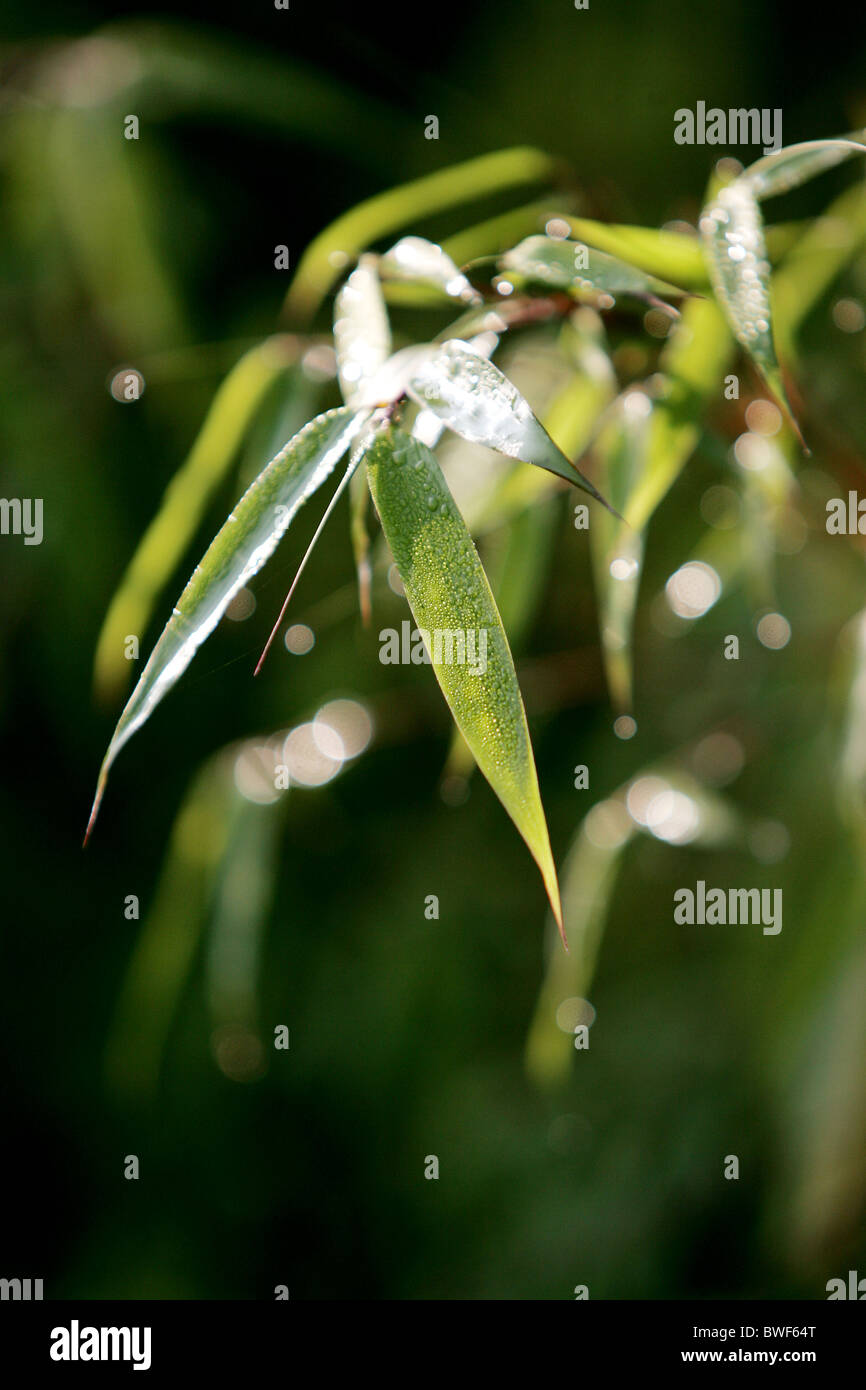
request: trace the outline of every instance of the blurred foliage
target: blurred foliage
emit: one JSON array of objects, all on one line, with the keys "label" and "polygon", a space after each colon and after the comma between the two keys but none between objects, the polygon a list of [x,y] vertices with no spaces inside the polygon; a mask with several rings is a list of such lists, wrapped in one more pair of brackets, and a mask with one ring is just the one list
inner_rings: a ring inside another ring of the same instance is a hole
[{"label": "blurred foliage", "polygon": [[[575,531],[572,498],[555,479],[449,440],[442,467],[485,559],[516,657],[572,936],[570,957],[543,931],[544,897],[493,794],[451,742],[446,708],[427,669],[384,667],[359,615],[347,498],[310,562],[291,617],[316,635],[306,656],[280,648],[257,683],[250,673],[312,527],[288,540],[255,586],[255,611],[226,623],[120,768],[96,841],[79,852],[94,769],[117,710],[117,674],[92,665],[99,625],[145,532],[158,570],[127,574],[147,649],[167,618],[166,602],[246,482],[305,419],[337,401],[324,300],[288,301],[273,246],[324,269],[322,230],[355,209],[358,246],[404,229],[436,237],[459,264],[501,252],[563,214],[576,238],[613,223],[632,231],[696,225],[714,151],[672,144],[673,109],[694,99],[784,108],[785,142],[864,125],[863,45],[832,26],[778,26],[775,6],[631,2],[578,11],[546,3],[444,7],[441,48],[337,10],[324,52],[320,23],[297,12],[123,21],[96,6],[7,16],[0,101],[0,347],[3,495],[45,499],[43,545],[0,538],[4,887],[4,1180],[16,1197],[3,1236],[3,1272],[45,1277],[47,1296],[266,1298],[283,1282],[294,1297],[566,1297],[582,1282],[594,1297],[822,1297],[827,1279],[866,1264],[863,734],[865,661],[862,539],[825,533],[825,499],[864,487],[866,220],[862,167],[842,167],[771,205],[772,299],[785,382],[813,455],[805,460],[791,433],[760,434],[762,390],[706,298],[687,299],[678,328],[656,339],[634,313],[585,310],[509,337],[498,359],[566,452],[620,491],[641,554],[623,555],[613,522]],[[271,795],[275,750],[337,698],[369,711],[373,741],[324,785]],[[784,930],[674,927],[672,893],[696,882],[783,888]],[[550,151],[508,186],[469,182],[470,202],[435,213],[422,192],[450,166],[512,149]],[[664,593],[684,563],[710,567],[721,591],[701,618],[677,617]],[[398,627],[407,611],[379,540],[370,551],[373,625]],[[698,807],[700,831],[686,841],[675,815],[642,823],[628,806],[649,791],[668,808]],[[392,290],[404,341],[422,341],[447,320]],[[786,617],[792,639],[774,650],[755,636],[767,608]],[[114,400],[109,384],[129,366],[145,378],[140,401]],[[593,1018],[588,1052],[573,1049],[572,1023]],[[626,710],[638,721],[633,738],[616,738],[612,720]],[[718,372],[740,375],[740,399],[725,400]],[[611,551],[638,564],[616,588]],[[123,1182],[124,1154],[139,1154],[142,1180]],[[127,113],[140,114],[141,140],[121,139]],[[728,633],[740,634],[740,661],[721,658]],[[423,139],[427,112],[440,116],[440,141]],[[728,1153],[740,1156],[740,1181],[722,1179]],[[440,1157],[439,1183],[422,1178],[429,1153]],[[291,1030],[287,1053],[272,1048],[279,1024]],[[423,917],[429,893],[440,896],[439,921]]]}]

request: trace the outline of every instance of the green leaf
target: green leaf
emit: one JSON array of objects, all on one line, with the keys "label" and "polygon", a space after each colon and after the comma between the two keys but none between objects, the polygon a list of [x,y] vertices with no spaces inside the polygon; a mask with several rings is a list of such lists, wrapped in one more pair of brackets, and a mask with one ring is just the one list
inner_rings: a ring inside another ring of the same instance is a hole
[{"label": "green leaf", "polygon": [[705,291],[709,285],[706,266],[698,237],[690,233],[630,225],[608,224],[576,217],[565,217],[575,239],[616,257],[652,275],[691,291]]},{"label": "green leaf", "polygon": [[233,775],[235,758],[222,751],[206,762],[193,779],[175,821],[163,859],[163,865],[133,947],[117,997],[105,1051],[105,1073],[109,1086],[129,1100],[147,1098],[155,1091],[176,1012],[201,947],[221,862],[230,836],[232,817],[241,801]]},{"label": "green leaf", "polygon": [[571,936],[569,955],[553,949],[555,938],[549,924],[546,935],[547,969],[528,1036],[525,1057],[527,1072],[536,1085],[554,1090],[567,1082],[575,1050],[569,1035],[576,1019],[569,1014],[569,1006],[578,1007],[590,994],[611,907],[628,846],[639,832],[667,844],[731,849],[741,841],[744,827],[735,806],[673,763],[651,765],[590,810],[581,823],[568,850],[562,875],[562,895]]},{"label": "green leaf", "polygon": [[[425,445],[400,430],[380,431],[366,458],[372,495],[417,625],[428,634],[461,632],[468,654],[470,634],[474,634],[476,663],[445,660],[447,647],[430,642],[433,669],[454,718],[480,768],[526,842],[539,867],[556,921],[562,926],[558,886],[539,789],[524,708],[505,631],[474,544],[447,487],[435,456]],[[485,670],[479,657],[486,643]]]},{"label": "green leaf", "polygon": [[602,292],[611,295],[622,294],[656,301],[659,295],[682,293],[676,287],[654,277],[606,253],[589,247],[579,242],[545,236],[530,236],[500,258],[500,267],[527,280],[534,281],[575,294],[590,291]]},{"label": "green leaf", "polygon": [[829,205],[823,214],[810,225],[788,251],[773,276],[774,335],[780,354],[784,357],[795,354],[797,336],[804,321],[846,265],[854,259],[866,242],[866,194],[862,182],[849,188]]},{"label": "green leaf", "polygon": [[338,276],[340,267],[371,243],[425,217],[516,186],[551,180],[559,169],[556,160],[532,148],[520,147],[492,153],[436,172],[377,195],[349,210],[321,233],[304,252],[285,302],[284,314],[287,319],[305,321],[311,318]]},{"label": "green leaf", "polygon": [[515,244],[520,238],[533,232],[538,232],[554,217],[568,210],[572,200],[561,192],[556,194],[556,206],[551,198],[536,201],[486,220],[444,239],[442,243],[443,250],[459,265],[484,257],[494,257]]},{"label": "green leaf", "polygon": [[694,451],[703,431],[702,418],[708,402],[718,397],[721,381],[734,356],[733,338],[725,317],[713,299],[691,299],[666,343],[659,362],[660,392],[652,397],[652,414],[646,467],[636,480],[624,512],[626,520],[636,530],[642,530]]},{"label": "green leaf", "polygon": [[554,443],[515,386],[487,359],[470,350],[467,344],[459,340],[449,340],[433,355],[421,362],[409,380],[407,392],[420,406],[441,418],[449,428],[471,443],[483,444],[509,457],[547,469],[588,492],[605,506],[607,502],[589,481],[570,462]]},{"label": "green leaf", "polygon": [[[593,520],[589,536],[599,605],[599,627],[606,675],[612,703],[618,713],[630,713],[633,699],[632,632],[643,561],[643,540],[641,534],[607,512]],[[642,391],[630,391],[618,400],[593,447],[593,455],[599,465],[599,475],[608,493],[624,511],[636,482],[646,471],[651,425],[651,400]]]},{"label": "green leaf", "polygon": [[[589,444],[600,417],[615,395],[616,376],[605,346],[604,326],[600,316],[588,306],[583,306],[570,316],[560,332],[560,345],[567,361],[576,368],[574,375],[558,392],[544,411],[544,427],[568,457],[580,458]],[[509,521],[527,507],[535,507],[559,488],[556,478],[545,471],[514,468],[504,475],[486,497],[469,524],[475,536]]]},{"label": "green leaf", "polygon": [[717,193],[701,215],[700,226],[714,290],[738,341],[751,357],[797,433],[802,438],[785,392],[772,335],[769,284],[769,263],[760,208],[749,181],[740,176]]},{"label": "green leaf", "polygon": [[139,729],[186,669],[195,653],[217,625],[235,594],[261,569],[276,548],[297,511],[329,475],[369,416],[344,407],[317,416],[272,460],[246,492],[209,547],[184,590],[120,718],[103,760],[85,839],[89,837],[100,806],[111,765],[126,742]]},{"label": "green leaf", "polygon": [[810,179],[856,154],[866,154],[866,148],[859,134],[846,138],[816,140],[789,146],[759,160],[745,170],[740,179],[748,183],[754,196],[760,199],[781,194],[797,187]]},{"label": "green leaf", "polygon": [[357,576],[359,605],[363,624],[368,627],[372,614],[371,598],[372,576],[372,567],[370,559],[370,537],[367,522],[367,512],[369,500],[369,490],[365,471],[359,468],[354,472],[349,485],[350,499],[350,535]]},{"label": "green leaf", "polygon": [[466,277],[439,245],[415,236],[401,238],[379,261],[379,270],[383,278],[429,285],[451,298],[470,303],[480,304],[483,298],[471,285]]},{"label": "green leaf", "polygon": [[98,638],[93,680],[99,693],[108,694],[125,687],[130,665],[123,653],[125,635],[142,633],[151,616],[157,596],[175,568],[196,531],[209,500],[226,473],[255,414],[273,384],[285,373],[297,350],[293,340],[278,336],[265,341],[241,357],[220,385],[189,455],[169,484],[157,514],[145,532],[113,598]]},{"label": "green leaf", "polygon": [[376,257],[364,255],[337,295],[334,314],[334,334],[340,387],[346,404],[354,408],[368,404],[367,397],[371,383],[391,354],[391,336],[389,323],[376,266]]}]

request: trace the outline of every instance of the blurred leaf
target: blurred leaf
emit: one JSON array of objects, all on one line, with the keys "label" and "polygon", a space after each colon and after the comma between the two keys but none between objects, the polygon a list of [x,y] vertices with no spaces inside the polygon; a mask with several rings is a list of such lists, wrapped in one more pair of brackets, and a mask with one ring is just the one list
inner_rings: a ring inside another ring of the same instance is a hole
[{"label": "blurred leaf", "polygon": [[866,192],[860,183],[842,194],[806,229],[789,250],[774,273],[772,283],[775,334],[780,353],[793,356],[799,331],[804,321],[843,269],[866,243]]},{"label": "blurred leaf", "polygon": [[[642,535],[608,512],[594,516],[589,535],[598,597],[600,638],[611,701],[618,714],[630,712],[633,701],[632,629],[640,582],[643,553]],[[625,511],[636,481],[646,473],[651,433],[651,401],[643,392],[632,391],[620,398],[592,447],[602,487],[618,509]]]},{"label": "blurred leaf", "polygon": [[483,444],[506,455],[548,470],[584,489],[604,505],[608,505],[595,488],[564,456],[535,417],[527,403],[514,386],[492,363],[471,350],[460,340],[450,340],[432,357],[420,364],[408,383],[409,394],[424,409],[437,415],[453,430],[471,443]]},{"label": "blurred leaf", "polygon": [[748,593],[753,607],[757,610],[774,608],[776,604],[776,545],[785,508],[795,497],[797,490],[796,479],[778,441],[771,438],[761,438],[758,446],[760,450],[760,467],[740,469],[742,484],[742,518],[739,528]]},{"label": "blurred leaf", "polygon": [[[258,977],[261,961],[262,939],[274,891],[278,861],[279,834],[282,823],[279,811],[289,803],[284,795],[276,799],[274,804],[258,804],[239,794],[234,799],[227,840],[219,866],[212,902],[205,965],[209,1003],[216,1035],[214,1040],[217,1050],[223,1043],[237,1079],[250,1079],[263,1069],[263,1050],[258,1035]],[[247,745],[248,752],[238,754],[249,757],[256,745]]]},{"label": "blurred leaf", "polygon": [[[163,184],[154,150],[135,151],[136,158],[131,160],[119,117],[112,121],[101,108],[86,106],[78,109],[57,109],[49,119],[39,168],[48,167],[56,213],[88,293],[118,350],[144,352],[183,342],[188,336],[185,309],[168,263],[167,248],[160,243],[156,213]],[[32,166],[21,172],[28,180],[33,178]]]},{"label": "blurred leaf", "polygon": [[552,561],[552,547],[556,525],[561,513],[556,498],[546,498],[522,510],[507,524],[501,556],[495,566],[487,568],[502,621],[513,649],[521,646],[536,616]]},{"label": "blurred leaf", "polygon": [[652,415],[646,468],[636,483],[625,510],[626,521],[636,530],[642,530],[694,451],[703,429],[703,414],[709,401],[720,396],[724,374],[733,357],[733,342],[723,315],[712,299],[691,299],[685,307],[682,318],[672,331],[660,358],[661,394],[652,396]]},{"label": "blurred leaf", "polygon": [[648,275],[623,261],[577,242],[545,236],[531,236],[504,254],[499,263],[503,269],[529,281],[535,281],[573,293],[585,291],[600,291],[611,295],[622,294],[658,302],[658,295],[681,293],[675,286]]},{"label": "blurred leaf", "polygon": [[434,671],[454,717],[479,766],[527,844],[541,872],[555,918],[561,921],[558,885],[538,785],[525,714],[506,634],[473,542],[450,495],[435,457],[427,447],[398,429],[380,433],[366,458],[371,492],[417,625],[428,633],[460,631],[467,646],[472,633],[480,649],[482,634],[486,645],[485,669],[437,658],[436,648],[430,653]]},{"label": "blurred leaf", "polygon": [[[663,763],[648,767],[602,802],[597,803],[581,822],[565,860],[562,883],[562,901],[571,947],[567,956],[553,948],[553,935],[548,927],[546,946],[548,963],[527,1040],[525,1064],[530,1078],[543,1089],[563,1086],[569,1075],[574,1048],[568,1040],[568,1029],[556,1018],[561,1006],[585,1001],[594,980],[599,953],[624,850],[638,831],[675,846],[716,847],[736,844],[742,835],[741,818],[728,802],[677,767]],[[638,783],[654,784],[650,793],[656,811],[650,823],[643,811],[629,802],[629,790]]]},{"label": "blurred leaf", "polygon": [[570,941],[569,955],[557,950],[548,935],[546,946],[547,966],[527,1038],[524,1066],[531,1081],[542,1089],[560,1087],[570,1075],[572,1045],[566,1029],[560,1027],[556,1017],[561,1005],[571,999],[585,999],[591,986],[624,849],[636,831],[624,807],[618,802],[605,802],[594,809],[596,826],[601,826],[606,816],[610,823],[609,837],[596,843],[587,836],[585,819],[567,852],[563,870],[563,909]]},{"label": "blurred leaf", "polygon": [[120,85],[119,102],[122,110],[139,112],[147,123],[174,119],[187,112],[197,118],[214,113],[242,126],[275,131],[318,146],[327,145],[344,156],[347,150],[346,131],[354,135],[349,149],[357,160],[378,168],[376,151],[393,146],[408,130],[408,123],[369,92],[362,94],[339,83],[331,73],[320,75],[306,61],[247,42],[236,32],[222,36],[204,27],[130,18],[107,25],[96,34],[68,46],[60,70],[61,81],[77,103],[93,102],[95,80],[101,81],[113,96]]},{"label": "blurred leaf", "polygon": [[[682,232],[636,226],[610,224],[569,216],[566,220],[574,237],[578,240],[607,252],[685,291],[705,293],[711,285],[699,235],[688,231]],[[772,261],[784,254],[803,229],[798,224],[779,224],[767,228],[766,235]]]},{"label": "blurred leaf", "polygon": [[117,725],[104,758],[85,839],[89,836],[100,806],[110,767],[122,748],[184,672],[198,648],[213,631],[235,594],[264,566],[288,528],[296,512],[329,475],[368,418],[344,407],[327,412],[310,422],[267,466],[241,499],[209,547],[182,594],[170,620],[155,647]]},{"label": "blurred leaf", "polygon": [[845,627],[843,634],[848,646],[847,705],[845,713],[843,742],[838,762],[838,800],[841,814],[859,842],[861,849],[866,849],[866,610],[861,610]]},{"label": "blurred leaf", "polygon": [[691,291],[703,291],[709,288],[709,281],[699,239],[696,235],[637,226],[607,224],[583,218],[568,217],[571,234],[579,241],[611,255],[669,283]]},{"label": "blurred leaf", "polygon": [[223,753],[208,761],[195,777],[175,821],[152,905],[146,914],[121,986],[107,1043],[105,1063],[109,1084],[117,1091],[144,1099],[155,1090],[171,1024],[202,936],[218,870],[229,836],[232,812],[237,796],[232,777],[232,765]]},{"label": "blurred leaf", "polygon": [[472,303],[482,303],[482,298],[441,247],[420,237],[408,236],[397,242],[379,261],[379,271],[383,278],[419,282],[429,285],[448,297]]},{"label": "blurred leaf", "polygon": [[509,188],[554,178],[558,163],[550,157],[530,148],[519,147],[488,155],[442,170],[385,192],[363,202],[339,218],[314,240],[303,255],[288,293],[283,312],[288,319],[305,322],[313,316],[339,273],[339,266],[378,239],[391,234],[411,222]]},{"label": "blurred leaf", "polygon": [[555,208],[568,210],[574,200],[560,192],[556,196],[556,208],[550,198],[533,202],[478,223],[443,240],[442,247],[458,266],[465,266],[468,262],[485,257],[493,257],[512,246],[523,236],[542,230],[557,213]]},{"label": "blurred leaf", "polygon": [[866,146],[858,136],[848,138],[815,140],[789,146],[759,160],[747,168],[740,177],[748,183],[754,196],[760,199],[785,193],[855,154],[866,154]]},{"label": "blurred leaf", "polygon": [[372,569],[369,556],[370,548],[370,537],[366,519],[369,499],[369,490],[366,471],[359,468],[354,472],[350,482],[350,536],[357,575],[359,604],[362,620],[365,627],[369,625],[372,613],[371,604]]},{"label": "blurred leaf", "polygon": [[391,354],[391,333],[376,266],[376,257],[364,255],[336,297],[334,316],[334,334],[341,391],[346,404],[354,408],[379,402],[365,400],[370,384]]},{"label": "blurred leaf", "polygon": [[274,382],[283,375],[296,356],[296,345],[291,338],[273,337],[244,354],[220,385],[189,455],[168,486],[157,515],[146,530],[114,596],[100,632],[94,664],[94,685],[99,696],[110,697],[126,686],[132,664],[124,657],[124,639],[131,634],[143,634],[158,598],[195,533],[213,493],[226,474],[257,411]]}]

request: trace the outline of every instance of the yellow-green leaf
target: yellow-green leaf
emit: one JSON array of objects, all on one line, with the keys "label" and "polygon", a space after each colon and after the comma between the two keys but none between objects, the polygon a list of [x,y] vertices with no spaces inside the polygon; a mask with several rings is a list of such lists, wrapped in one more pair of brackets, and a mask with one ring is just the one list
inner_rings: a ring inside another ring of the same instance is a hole
[{"label": "yellow-green leaf", "polygon": [[[527,844],[540,869],[554,915],[562,930],[559,891],[524,709],[508,641],[487,579],[470,535],[448,489],[435,456],[422,442],[397,429],[379,432],[366,457],[372,495],[418,628],[425,633],[434,672],[455,720],[482,771]],[[462,646],[465,659],[474,651],[474,661],[458,659]]]}]

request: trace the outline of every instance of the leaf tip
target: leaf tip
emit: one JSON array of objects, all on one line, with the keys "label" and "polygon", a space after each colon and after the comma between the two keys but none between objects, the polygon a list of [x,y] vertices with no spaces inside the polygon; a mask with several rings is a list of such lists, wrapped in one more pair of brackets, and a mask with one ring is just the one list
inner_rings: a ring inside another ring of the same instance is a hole
[{"label": "leaf tip", "polygon": [[100,773],[87,825],[82,843],[82,849],[86,849],[99,813],[104,793],[107,777],[106,771],[104,768]]}]

